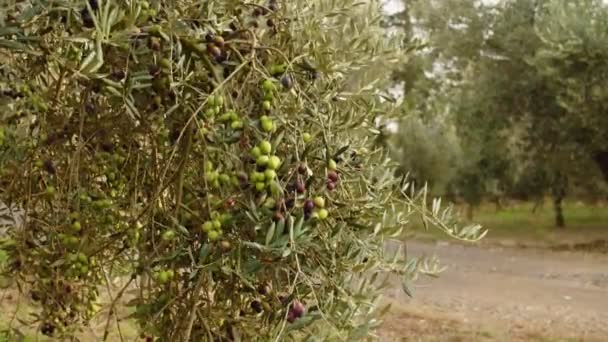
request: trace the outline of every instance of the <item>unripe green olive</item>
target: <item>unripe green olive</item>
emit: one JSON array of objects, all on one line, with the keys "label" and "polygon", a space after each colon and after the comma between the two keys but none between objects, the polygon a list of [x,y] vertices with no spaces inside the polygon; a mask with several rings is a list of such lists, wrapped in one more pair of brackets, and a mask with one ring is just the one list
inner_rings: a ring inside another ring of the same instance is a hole
[{"label": "unripe green olive", "polygon": [[259,142],[259,148],[261,152],[261,153],[266,155],[271,153],[272,149],[272,146],[270,142],[266,140]]},{"label": "unripe green olive", "polygon": [[256,163],[261,166],[266,166],[269,162],[270,158],[266,155],[261,155],[256,159]]},{"label": "unripe green olive", "polygon": [[262,155],[262,153],[260,147],[259,147],[255,146],[257,147],[252,148],[251,153],[251,155],[255,158],[257,158]]},{"label": "unripe green olive", "polygon": [[263,101],[262,105],[264,110],[268,111],[272,109],[271,108],[272,106],[270,101],[266,100],[264,101]]},{"label": "unripe green olive", "polygon": [[263,191],[265,187],[265,183],[263,182],[258,182],[254,185],[256,186],[256,190],[259,191]]},{"label": "unripe green olive", "polygon": [[244,125],[242,121],[238,120],[231,122],[231,128],[236,130],[241,129],[242,129]]},{"label": "unripe green olive", "polygon": [[272,132],[274,129],[274,123],[270,120],[263,120],[265,121],[260,121],[261,127],[264,132]]},{"label": "unripe green olive", "polygon": [[325,209],[323,208],[318,210],[317,215],[319,220],[325,220],[328,216],[328,211]]},{"label": "unripe green olive", "polygon": [[281,161],[279,157],[275,156],[271,156],[268,161],[267,164],[267,168],[274,170],[278,169],[281,163]]},{"label": "unripe green olive", "polygon": [[206,233],[209,233],[212,229],[213,231],[213,223],[210,221],[206,221],[202,226],[202,230]]},{"label": "unripe green olive", "polygon": [[216,219],[212,221],[213,227],[214,229],[218,230],[220,229],[222,225],[220,220],[218,219]]},{"label": "unripe green olive", "polygon": [[271,169],[266,169],[264,173],[266,180],[268,180],[270,181],[275,179],[277,175],[275,171]]},{"label": "unripe green olive", "polygon": [[276,87],[271,79],[265,79],[262,85],[264,91],[269,92],[269,93],[274,91],[275,89],[276,91]]},{"label": "unripe green olive", "polygon": [[76,221],[74,222],[73,222],[71,227],[72,227],[73,230],[77,232],[81,231],[82,228],[80,222]]},{"label": "unripe green olive", "polygon": [[304,144],[305,143],[309,143],[312,139],[312,137],[310,133],[305,132],[302,137],[303,137]]},{"label": "unripe green olive", "polygon": [[163,233],[162,238],[163,241],[170,241],[174,240],[176,234],[174,230],[168,230]]},{"label": "unripe green olive", "polygon": [[220,234],[218,231],[213,230],[208,233],[207,234],[210,241],[215,241],[219,238]]}]

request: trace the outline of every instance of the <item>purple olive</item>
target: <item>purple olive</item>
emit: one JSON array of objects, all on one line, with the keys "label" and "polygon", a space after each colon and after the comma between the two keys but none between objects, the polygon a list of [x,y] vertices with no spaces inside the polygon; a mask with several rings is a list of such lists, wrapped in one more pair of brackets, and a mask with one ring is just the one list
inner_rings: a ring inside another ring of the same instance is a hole
[{"label": "purple olive", "polygon": [[303,181],[299,180],[298,180],[296,184],[296,189],[299,194],[305,193],[306,187]]},{"label": "purple olive", "polygon": [[337,188],[337,184],[334,182],[328,182],[327,184],[327,188],[329,191],[333,191]]},{"label": "purple olive", "polygon": [[293,83],[292,78],[288,75],[286,75],[281,78],[281,83],[285,89],[291,89],[293,85]]},{"label": "purple olive", "polygon": [[337,172],[332,170],[333,171],[329,171],[327,175],[328,179],[332,182],[337,182],[339,180],[339,176]]},{"label": "purple olive", "polygon": [[310,199],[309,199],[305,201],[304,208],[305,212],[311,212],[315,207],[314,201]]}]

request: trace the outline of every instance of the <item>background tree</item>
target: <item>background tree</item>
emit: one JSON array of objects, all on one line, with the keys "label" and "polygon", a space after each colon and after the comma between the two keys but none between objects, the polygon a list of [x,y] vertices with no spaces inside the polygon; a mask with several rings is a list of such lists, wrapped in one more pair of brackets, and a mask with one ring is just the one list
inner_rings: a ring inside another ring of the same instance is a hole
[{"label": "background tree", "polygon": [[[454,123],[465,155],[477,159],[466,164],[453,185],[470,204],[475,204],[494,189],[499,189],[498,193],[512,193],[516,184],[521,194],[521,185],[535,179],[536,185],[527,184],[527,196],[540,197],[547,193],[552,195],[556,212],[556,224],[563,227],[562,202],[568,192],[585,190],[584,183],[601,183],[605,174],[606,118],[601,88],[605,78],[604,56],[605,34],[600,27],[606,22],[606,6],[600,1],[547,1],[516,0],[492,2],[407,2],[405,6],[410,24],[425,38],[428,48],[425,57],[431,59],[417,76],[441,80],[433,83],[416,82],[427,93],[442,93],[450,114],[444,117]],[[405,98],[420,91],[416,89],[405,93]],[[527,177],[531,172],[542,177]],[[529,179],[519,181],[520,176]]]}]

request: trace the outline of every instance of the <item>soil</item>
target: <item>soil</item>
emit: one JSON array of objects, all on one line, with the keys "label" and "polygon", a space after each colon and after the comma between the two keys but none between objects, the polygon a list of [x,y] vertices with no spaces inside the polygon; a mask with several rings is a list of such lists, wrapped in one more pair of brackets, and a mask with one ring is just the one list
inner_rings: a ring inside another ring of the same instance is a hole
[{"label": "soil", "polygon": [[574,251],[559,251],[544,249],[529,249],[450,244],[444,242],[428,243],[409,241],[407,245],[408,254],[412,256],[431,255],[436,254],[444,266],[449,267],[437,278],[419,278],[411,287],[413,298],[408,297],[400,288],[396,280],[395,287],[386,293],[387,299],[393,304],[393,308],[386,318],[380,333],[381,340],[390,341],[608,341],[608,254]]}]

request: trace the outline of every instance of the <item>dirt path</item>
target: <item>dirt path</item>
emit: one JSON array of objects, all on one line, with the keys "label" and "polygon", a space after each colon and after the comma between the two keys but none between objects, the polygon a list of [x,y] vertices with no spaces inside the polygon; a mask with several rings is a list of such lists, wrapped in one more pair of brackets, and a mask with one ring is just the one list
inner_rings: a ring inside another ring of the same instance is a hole
[{"label": "dirt path", "polygon": [[409,300],[397,286],[387,294],[397,308],[387,319],[382,334],[383,340],[433,340],[422,336],[435,335],[438,340],[448,340],[448,335],[453,340],[543,340],[608,341],[608,256],[575,252],[554,252],[543,250],[534,250],[503,248],[488,248],[450,244],[428,244],[416,242],[408,242],[409,255],[437,254],[443,264],[449,267],[439,278],[421,278],[413,285],[414,298]]}]

